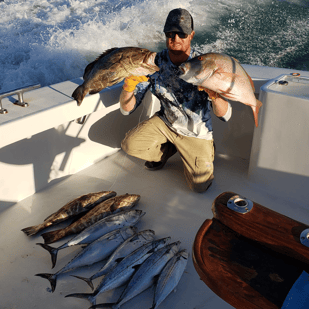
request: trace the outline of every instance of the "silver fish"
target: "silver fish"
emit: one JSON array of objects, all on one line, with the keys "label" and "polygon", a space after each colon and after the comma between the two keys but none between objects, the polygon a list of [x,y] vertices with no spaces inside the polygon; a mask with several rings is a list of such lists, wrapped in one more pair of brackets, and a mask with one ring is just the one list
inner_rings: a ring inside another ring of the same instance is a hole
[{"label": "silver fish", "polygon": [[86,278],[78,276],[73,276],[83,280],[93,289],[92,279],[93,280],[101,276],[105,275],[113,268],[123,259],[135,250],[147,243],[154,240],[155,232],[151,230],[146,230],[140,232],[126,240],[123,244],[121,244],[109,258],[106,264],[97,272],[89,278]]},{"label": "silver fish", "polygon": [[137,204],[140,199],[140,195],[132,194],[125,194],[123,195],[117,196],[109,199],[97,205],[78,220],[65,228],[41,234],[42,238],[43,237],[45,244],[53,243],[69,235],[76,234],[80,232],[86,228],[91,225],[112,213],[117,212],[119,208],[127,209],[131,208]]},{"label": "silver fish", "polygon": [[54,213],[45,219],[43,223],[38,225],[29,227],[22,229],[22,230],[27,236],[31,236],[48,227],[53,226],[59,223],[64,221],[75,217],[88,211],[98,204],[112,197],[116,196],[116,192],[112,191],[100,191],[102,192],[90,193],[86,194],[79,197],[69,202]]},{"label": "silver fish", "polygon": [[152,74],[159,70],[154,61],[156,54],[144,48],[132,47],[124,47],[122,48],[113,48],[106,51],[94,61],[87,66],[83,75],[84,83],[76,88],[72,95],[72,96],[77,102],[79,107],[87,93],[94,94],[99,92],[105,88],[121,82],[125,78],[132,75],[139,76]]},{"label": "silver fish", "polygon": [[188,252],[185,250],[181,250],[169,261],[163,269],[159,276],[158,280],[156,284],[155,293],[152,309],[156,309],[169,294],[175,289],[179,282],[182,276],[187,264],[188,258]]},{"label": "silver fish", "polygon": [[126,283],[135,272],[135,267],[141,264],[156,251],[166,245],[166,243],[170,240],[170,236],[162,239],[156,240],[142,246],[134,251],[125,258],[118,264],[107,274],[103,278],[93,293],[80,293],[70,294],[64,297],[75,297],[87,299],[91,302],[92,305],[95,305],[97,296],[102,293],[118,287]]},{"label": "silver fish", "polygon": [[[156,275],[159,275],[162,270],[166,264],[179,250],[180,243],[179,241],[168,245],[164,247],[157,251],[148,258],[140,267],[133,276],[117,302],[113,307],[113,309],[119,309],[123,304],[142,292],[147,289],[154,284]],[[94,306],[90,308],[95,308]]]},{"label": "silver fish", "polygon": [[95,263],[105,259],[113,253],[119,245],[123,243],[127,239],[136,233],[136,228],[128,228],[118,229],[114,231],[108,233],[91,243],[80,252],[68,263],[61,269],[54,274],[44,273],[37,274],[35,275],[49,280],[52,288],[52,293],[55,290],[58,276],[61,274],[80,267],[91,265]]},{"label": "silver fish", "polygon": [[218,53],[208,53],[196,57],[180,65],[179,67],[184,73],[179,77],[189,83],[209,89],[219,94],[223,97],[234,101],[238,101],[246,105],[249,105],[252,109],[256,127],[258,126],[258,114],[259,110],[262,105],[261,101],[257,100],[254,94],[254,85],[251,78],[237,60],[230,56]]},{"label": "silver fish", "polygon": [[54,248],[45,244],[37,244],[48,250],[51,256],[53,268],[56,262],[58,251],[66,248],[72,246],[78,245],[89,244],[103,235],[114,230],[122,227],[126,227],[135,225],[146,213],[140,210],[124,210],[124,211],[108,216],[100,220],[94,224],[85,229],[74,237],[62,245],[57,248]]}]

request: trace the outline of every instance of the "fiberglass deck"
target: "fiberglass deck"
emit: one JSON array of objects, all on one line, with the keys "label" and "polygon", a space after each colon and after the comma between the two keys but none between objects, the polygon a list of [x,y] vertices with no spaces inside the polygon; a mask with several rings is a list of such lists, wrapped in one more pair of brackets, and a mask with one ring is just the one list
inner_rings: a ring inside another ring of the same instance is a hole
[{"label": "fiberglass deck", "polygon": [[[54,273],[65,265],[80,249],[75,247],[60,251],[56,266],[52,271],[50,255],[35,243],[44,242],[41,236],[27,237],[20,229],[41,223],[47,216],[61,207],[67,202],[83,194],[104,190],[115,190],[117,194],[132,193],[141,194],[141,199],[136,208],[147,213],[137,225],[139,230],[154,229],[158,238],[170,236],[172,241],[181,240],[181,248],[186,248],[190,253],[187,268],[176,290],[161,304],[160,308],[195,309],[213,308],[218,309],[233,308],[217,296],[199,279],[192,262],[192,246],[196,233],[205,219],[212,218],[211,205],[216,196],[225,191],[234,191],[256,202],[301,222],[309,223],[309,210],[302,205],[297,205],[274,196],[269,192],[260,190],[246,179],[248,164],[246,160],[215,156],[215,180],[208,192],[201,194],[191,192],[186,185],[182,170],[181,158],[177,154],[170,159],[163,170],[151,172],[144,169],[142,161],[125,155],[122,150],[88,168],[53,185],[11,206],[1,207],[0,226],[1,243],[0,248],[0,309],[19,309],[40,308],[48,309],[75,308],[89,308],[90,304],[87,300],[74,298],[64,298],[66,294],[82,292],[89,293],[90,289],[85,283],[70,276],[69,274],[92,275],[101,265],[88,267],[70,272],[59,277],[55,292],[51,294],[49,281],[33,275],[40,273]],[[149,289],[127,303],[122,308],[138,309],[142,308],[149,309],[152,304],[153,289]],[[122,289],[101,294],[97,299],[97,303],[115,301]],[[51,245],[59,246],[64,240]],[[94,281],[95,285],[99,282],[99,278]]]}]

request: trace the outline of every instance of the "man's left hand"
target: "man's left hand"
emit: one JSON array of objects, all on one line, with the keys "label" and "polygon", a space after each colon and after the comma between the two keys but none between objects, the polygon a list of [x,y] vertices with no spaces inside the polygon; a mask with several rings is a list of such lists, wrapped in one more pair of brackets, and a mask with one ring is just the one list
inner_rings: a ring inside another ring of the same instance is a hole
[{"label": "man's left hand", "polygon": [[198,90],[200,91],[204,91],[208,94],[209,98],[209,99],[214,100],[218,97],[219,97],[219,94],[207,88],[200,86],[198,86]]}]

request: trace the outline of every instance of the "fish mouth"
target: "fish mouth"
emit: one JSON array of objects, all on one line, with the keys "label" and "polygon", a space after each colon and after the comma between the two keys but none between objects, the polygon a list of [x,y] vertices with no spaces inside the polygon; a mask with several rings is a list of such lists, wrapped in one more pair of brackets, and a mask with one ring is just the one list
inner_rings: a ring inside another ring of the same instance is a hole
[{"label": "fish mouth", "polygon": [[148,68],[151,70],[155,71],[159,71],[160,70],[158,66],[156,65],[155,64],[155,58],[157,54],[158,53],[152,52],[149,53],[144,57],[143,64]]}]

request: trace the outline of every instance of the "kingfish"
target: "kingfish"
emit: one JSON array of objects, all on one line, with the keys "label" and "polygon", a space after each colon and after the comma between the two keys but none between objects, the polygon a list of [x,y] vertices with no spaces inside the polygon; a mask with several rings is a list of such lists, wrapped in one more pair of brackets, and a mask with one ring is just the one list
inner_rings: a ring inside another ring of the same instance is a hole
[{"label": "kingfish", "polygon": [[38,225],[29,227],[22,229],[22,230],[27,236],[31,236],[48,227],[53,226],[59,223],[64,221],[75,217],[88,211],[98,204],[112,197],[116,196],[116,192],[112,191],[101,191],[101,192],[85,194],[69,202],[58,210],[58,211],[52,214],[45,219],[43,223]]},{"label": "kingfish", "polygon": [[86,278],[78,276],[73,276],[83,280],[93,289],[92,279],[93,280],[101,276],[105,275],[119,263],[127,256],[135,250],[147,243],[154,240],[155,232],[151,230],[146,230],[138,233],[129,238],[115,250],[115,251],[109,258],[106,264],[97,272],[89,278]]},{"label": "kingfish", "polygon": [[121,48],[113,48],[106,51],[94,61],[86,66],[83,77],[84,81],[82,85],[78,86],[73,93],[72,96],[77,102],[78,106],[80,106],[86,94],[94,94],[99,92],[105,88],[121,82],[125,78],[132,75],[136,76],[140,76],[152,74],[159,70],[154,61],[156,56],[156,53],[144,48],[132,47],[125,47]]},{"label": "kingfish", "polygon": [[97,205],[78,220],[65,228],[41,234],[43,238],[46,245],[57,241],[68,235],[76,234],[82,231],[86,228],[110,214],[117,212],[120,208],[125,209],[131,208],[137,204],[140,199],[140,195],[132,194],[126,194],[118,196],[109,199]]},{"label": "kingfish", "polygon": [[42,244],[40,244],[44,249],[48,250],[51,255],[52,262],[53,266],[56,264],[57,254],[59,250],[64,249],[71,246],[78,245],[89,244],[103,235],[119,228],[124,227],[133,226],[144,216],[145,212],[138,210],[125,210],[106,217],[89,226],[71,239],[59,247],[55,248]]},{"label": "kingfish", "polygon": [[95,263],[105,259],[111,255],[115,251],[117,247],[134,234],[136,233],[136,228],[129,227],[129,228],[118,229],[104,235],[98,239],[91,243],[80,252],[68,263],[61,269],[54,274],[42,273],[35,275],[47,279],[50,281],[52,292],[55,290],[58,276],[61,274],[77,268],[79,267],[91,265]]},{"label": "kingfish", "polygon": [[181,64],[179,67],[183,74],[179,76],[183,80],[194,85],[209,89],[219,94],[224,98],[234,101],[238,101],[246,105],[249,105],[252,109],[256,128],[258,125],[258,114],[259,110],[262,105],[261,101],[257,100],[254,94],[255,89],[251,78],[237,60],[230,56],[218,53],[206,53]]},{"label": "kingfish", "polygon": [[127,282],[135,272],[135,267],[139,266],[149,257],[153,254],[159,249],[166,245],[166,243],[170,241],[170,237],[152,241],[135,250],[114,267],[110,272],[105,275],[93,293],[85,294],[87,293],[79,293],[71,294],[64,297],[75,297],[87,299],[91,302],[92,305],[95,305],[97,296],[102,293],[121,286]]},{"label": "kingfish", "polygon": [[168,262],[161,272],[157,281],[155,289],[155,293],[152,309],[156,309],[169,294],[175,289],[179,282],[183,274],[187,264],[188,258],[188,252],[185,250],[181,250]]}]

